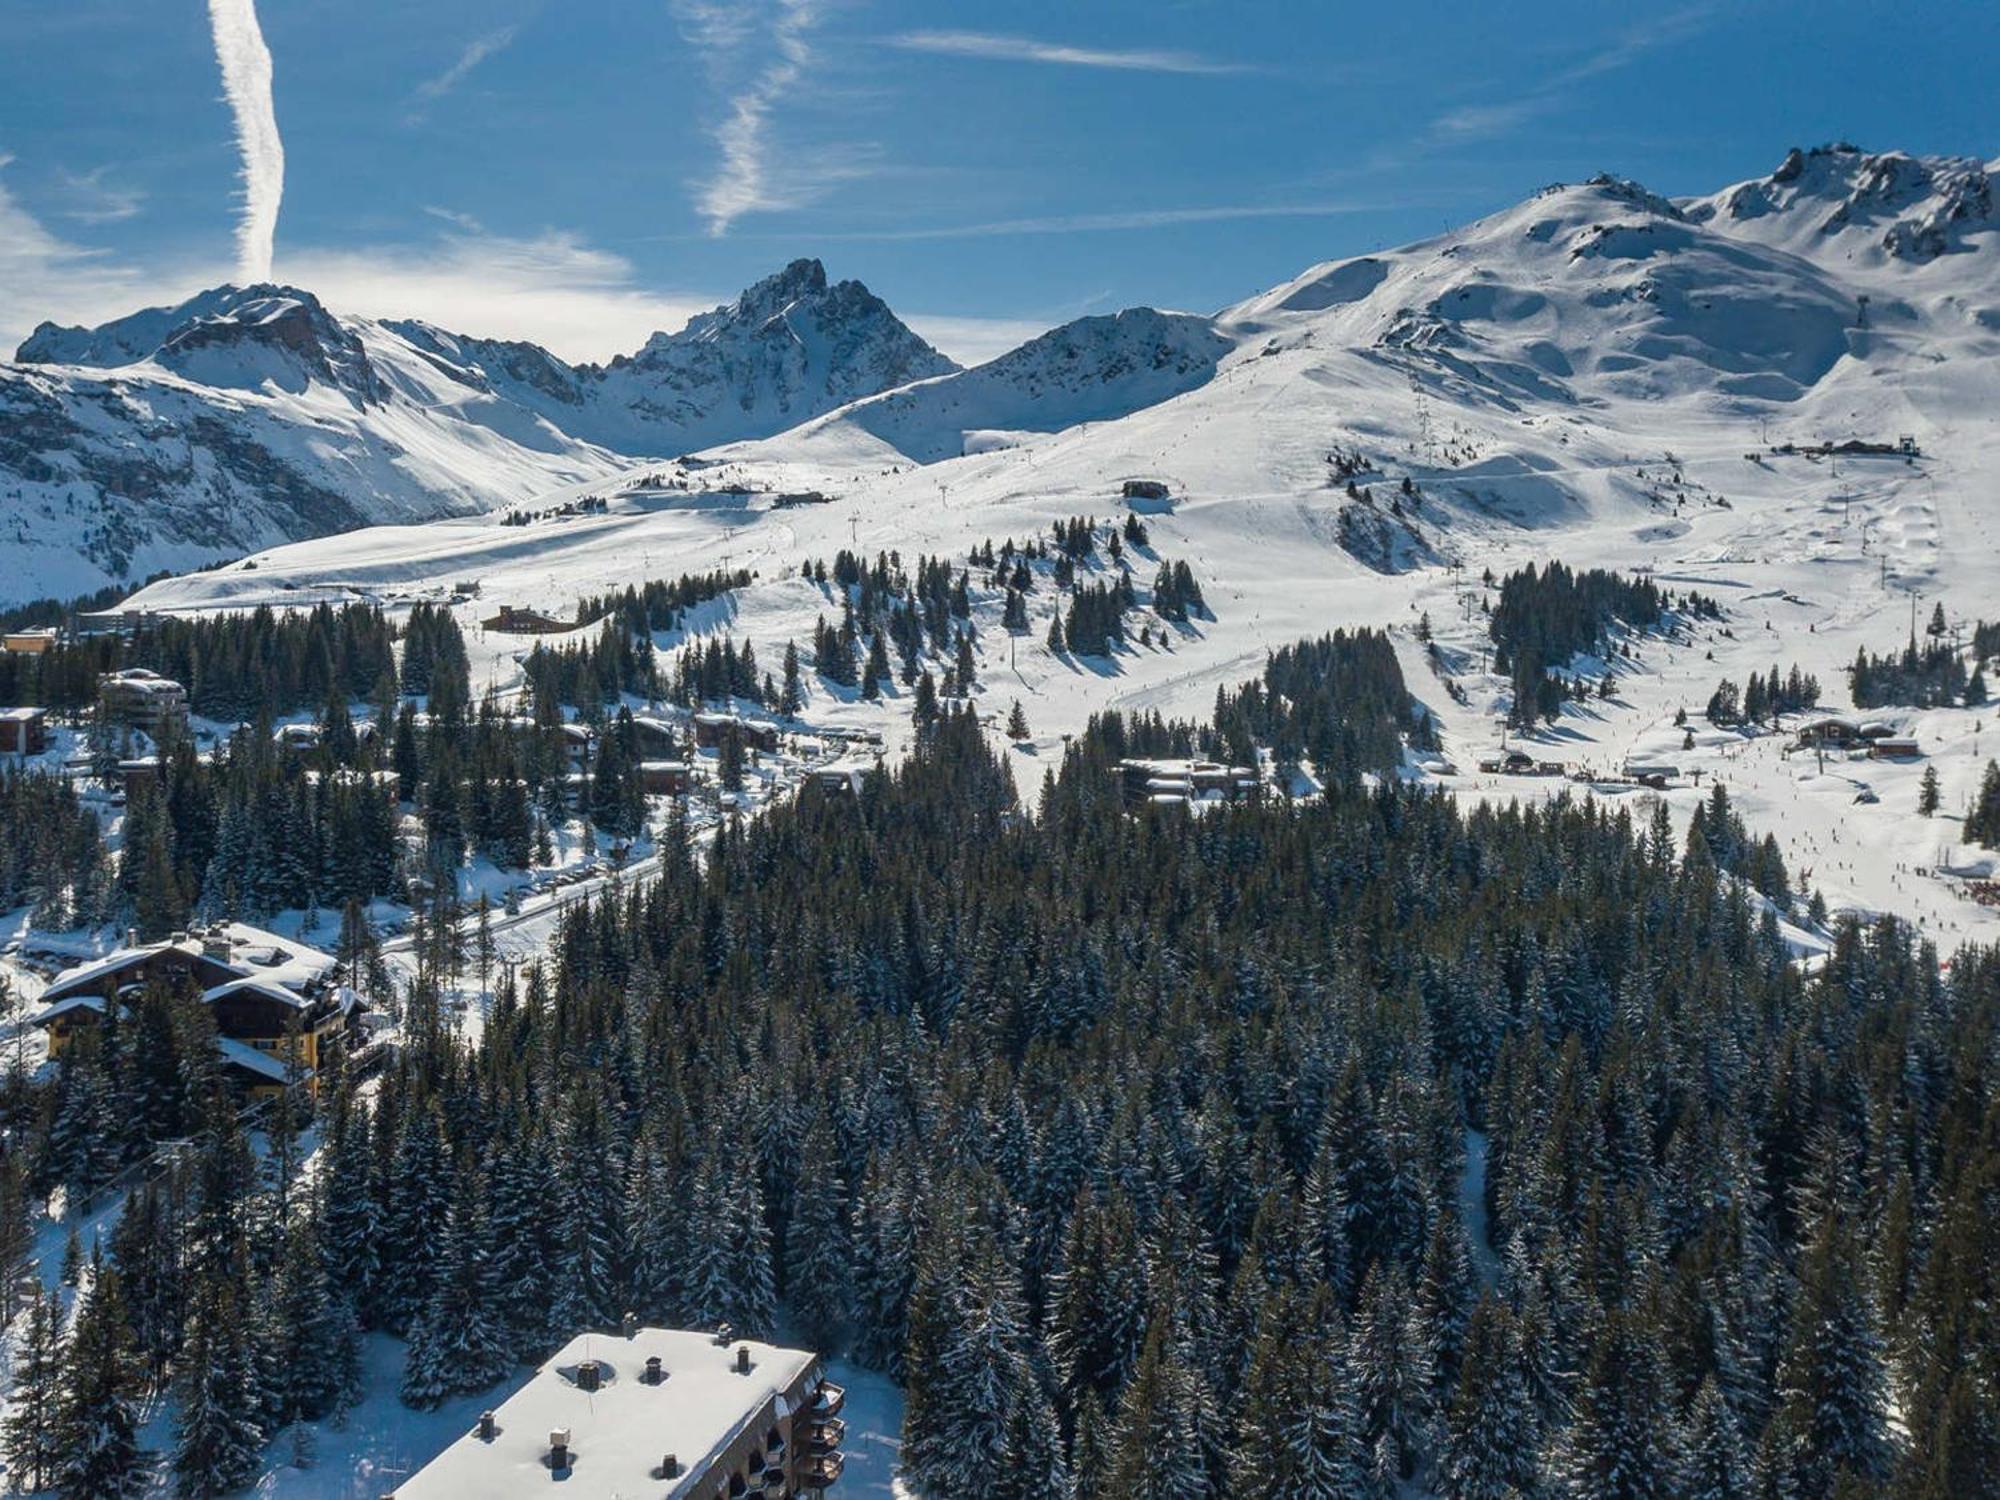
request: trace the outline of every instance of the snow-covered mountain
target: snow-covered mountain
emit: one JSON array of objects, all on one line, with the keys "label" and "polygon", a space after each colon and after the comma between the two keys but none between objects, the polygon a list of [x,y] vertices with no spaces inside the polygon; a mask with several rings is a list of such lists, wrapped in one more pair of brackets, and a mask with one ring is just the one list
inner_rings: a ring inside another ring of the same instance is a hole
[{"label": "snow-covered mountain", "polygon": [[[354,532],[148,588],[147,606],[196,610],[304,600],[448,598],[452,578],[482,577],[487,597],[560,611],[612,584],[729,565],[760,575],[712,621],[774,660],[839,604],[798,570],[843,548],[960,558],[976,543],[1041,535],[1059,518],[1121,515],[1124,479],[1162,480],[1171,499],[1144,501],[1151,542],[1132,557],[1142,587],[1161,559],[1188,563],[1214,615],[1089,662],[1047,650],[1050,595],[1032,595],[1028,631],[1008,637],[998,595],[973,576],[983,712],[1024,702],[1044,753],[1108,706],[1200,715],[1275,648],[1341,625],[1389,626],[1413,690],[1438,714],[1456,772],[1424,772],[1465,795],[1509,797],[1535,789],[1468,773],[1492,747],[1508,684],[1480,668],[1487,642],[1478,577],[1549,559],[1653,574],[1720,600],[1726,617],[1695,641],[1647,641],[1619,665],[1615,696],[1563,717],[1547,756],[1606,769],[1645,755],[1720,774],[1754,826],[1784,829],[1788,853],[1835,901],[1923,916],[1954,932],[1984,920],[1941,884],[1901,873],[1951,864],[1950,823],[1915,816],[1919,767],[1818,768],[1784,760],[1777,742],[1675,726],[1677,710],[1698,714],[1719,679],[1797,662],[1838,698],[1855,651],[1899,646],[1913,610],[1942,601],[1954,626],[1994,614],[2000,583],[2000,230],[1991,199],[2000,164],[1828,149],[1790,154],[1773,174],[1705,197],[1667,198],[1613,176],[1553,188],[1428,242],[1323,264],[1210,316],[1140,311],[1064,326],[981,368],[935,376],[845,404],[781,433],[710,448],[697,463],[641,465],[579,486],[606,503],[517,527],[486,518]],[[1922,738],[1952,808],[1969,794],[1991,750],[1990,713],[1953,709],[1897,716]],[[816,692],[808,716],[900,735],[909,721],[898,689],[874,705]],[[517,682],[519,640],[469,631],[478,681]],[[1849,442],[1890,448],[1876,453],[1800,451]],[[1684,816],[1700,792],[1673,790],[1668,801]]]},{"label": "snow-covered mountain", "polygon": [[655,333],[634,356],[574,367],[535,345],[464,337],[420,323],[337,317],[308,292],[277,286],[223,287],[89,329],[41,325],[0,370],[0,535],[12,544],[0,569],[0,601],[74,591],[360,526],[490,510],[558,486],[612,474],[632,459],[773,433],[862,396],[956,369],[857,281],[830,284],[818,261],[799,260],[675,333]]}]

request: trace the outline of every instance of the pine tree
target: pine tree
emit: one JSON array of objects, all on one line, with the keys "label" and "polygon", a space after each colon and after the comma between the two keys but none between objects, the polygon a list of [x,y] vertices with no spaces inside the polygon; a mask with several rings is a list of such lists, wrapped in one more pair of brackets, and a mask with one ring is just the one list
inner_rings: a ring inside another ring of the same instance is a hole
[{"label": "pine tree", "polygon": [[1497,1500],[1529,1490],[1533,1482],[1538,1441],[1536,1415],[1520,1373],[1514,1319],[1506,1304],[1487,1294],[1475,1305],[1468,1327],[1457,1388],[1447,1413],[1439,1469],[1439,1490],[1446,1500]]},{"label": "pine tree", "polygon": [[207,1500],[239,1488],[257,1473],[267,1435],[256,1417],[262,1399],[252,1345],[255,1332],[241,1300],[240,1277],[217,1271],[200,1276],[195,1289],[189,1331],[177,1384],[176,1444],[171,1458],[177,1494],[189,1500]]},{"label": "pine tree", "polygon": [[403,1402],[420,1410],[432,1409],[452,1393],[482,1391],[513,1369],[488,1249],[479,1175],[467,1167],[457,1174],[451,1211],[442,1232],[432,1294],[412,1328],[401,1391]]},{"label": "pine tree", "polygon": [[1687,1500],[1750,1500],[1753,1493],[1749,1460],[1739,1424],[1715,1380],[1709,1378],[1698,1389],[1688,1416],[1681,1492]]},{"label": "pine tree", "polygon": [[60,1453],[58,1441],[60,1394],[66,1367],[60,1302],[37,1284],[29,1296],[25,1324],[13,1357],[13,1383],[4,1424],[0,1424],[0,1449],[4,1454],[7,1472],[15,1487],[36,1492],[46,1487],[56,1471]]},{"label": "pine tree", "polygon": [[1167,1345],[1165,1319],[1155,1319],[1139,1364],[1120,1401],[1113,1437],[1113,1455],[1103,1492],[1127,1500],[1212,1500],[1216,1493],[1206,1466],[1199,1435],[1202,1419],[1200,1404],[1206,1397],[1197,1376]]},{"label": "pine tree", "polygon": [[1775,1473],[1801,1496],[1829,1495],[1843,1476],[1870,1483],[1883,1477],[1888,1455],[1881,1346],[1858,1246],[1838,1202],[1828,1202],[1812,1226],[1791,1314],[1789,1330],[1776,1374],[1778,1406],[1766,1439]]},{"label": "pine tree", "polygon": [[1937,812],[1941,804],[1941,788],[1937,769],[1934,763],[1926,766],[1920,785],[1918,804],[1918,811],[1921,816],[1930,817]]},{"label": "pine tree", "polygon": [[1557,1465],[1567,1494],[1578,1500],[1666,1500],[1677,1495],[1676,1448],[1664,1364],[1656,1332],[1642,1312],[1616,1308],[1606,1317],[1578,1392],[1574,1420],[1564,1439]]},{"label": "pine tree", "polygon": [[787,1304],[808,1346],[827,1355],[843,1352],[852,1315],[853,1262],[845,1211],[845,1194],[831,1130],[821,1117],[807,1130],[800,1162],[800,1172],[785,1244]]},{"label": "pine tree", "polygon": [[63,1500],[123,1500],[140,1495],[148,1485],[153,1457],[139,1445],[139,1370],[118,1274],[94,1255],[85,1289],[80,1293],[67,1353],[65,1381],[57,1402],[54,1429],[57,1435],[56,1487]]},{"label": "pine tree", "polygon": [[1007,733],[1009,738],[1017,742],[1030,738],[1030,732],[1026,715],[1019,700],[1015,700],[1012,705],[1007,723]]}]

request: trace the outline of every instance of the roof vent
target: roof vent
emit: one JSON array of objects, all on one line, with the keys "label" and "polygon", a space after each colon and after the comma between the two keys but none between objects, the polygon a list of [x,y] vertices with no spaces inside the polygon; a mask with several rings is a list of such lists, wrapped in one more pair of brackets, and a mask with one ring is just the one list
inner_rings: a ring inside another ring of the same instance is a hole
[{"label": "roof vent", "polygon": [[587,1392],[596,1392],[601,1386],[601,1367],[596,1360],[584,1360],[576,1366],[575,1382],[578,1389]]},{"label": "roof vent", "polygon": [[494,1411],[488,1410],[480,1413],[477,1426],[477,1434],[480,1440],[489,1443],[495,1439],[497,1432],[496,1417]]},{"label": "roof vent", "polygon": [[663,1479],[670,1479],[678,1477],[682,1471],[676,1454],[669,1452],[663,1458],[656,1476]]},{"label": "roof vent", "polygon": [[713,1339],[714,1344],[719,1347],[727,1346],[731,1342],[733,1335],[733,1330],[727,1322],[719,1325]]},{"label": "roof vent", "polygon": [[555,1472],[562,1472],[571,1468],[571,1458],[570,1445],[572,1436],[570,1429],[552,1429],[549,1436],[549,1468]]},{"label": "roof vent", "polygon": [[736,1372],[743,1375],[748,1375],[751,1370],[751,1352],[747,1343],[738,1346],[735,1365]]},{"label": "roof vent", "polygon": [[642,1378],[643,1382],[650,1385],[658,1385],[664,1383],[665,1375],[661,1357],[656,1355],[647,1357]]}]

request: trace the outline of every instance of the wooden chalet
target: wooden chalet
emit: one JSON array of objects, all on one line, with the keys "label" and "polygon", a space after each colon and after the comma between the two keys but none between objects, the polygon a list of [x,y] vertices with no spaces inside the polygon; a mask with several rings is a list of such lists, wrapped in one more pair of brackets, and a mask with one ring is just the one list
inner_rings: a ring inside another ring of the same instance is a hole
[{"label": "wooden chalet", "polygon": [[46,749],[46,709],[39,707],[0,708],[0,754],[39,755]]},{"label": "wooden chalet", "polygon": [[42,994],[43,1007],[31,1020],[47,1033],[50,1057],[61,1057],[83,1029],[98,1026],[110,1005],[125,1007],[152,984],[197,991],[215,1019],[219,1059],[234,1082],[251,1098],[276,1093],[295,1080],[316,1091],[319,1072],[353,1041],[363,1009],[355,992],[333,983],[334,960],[328,955],[242,924],[224,923],[157,943],[137,943],[59,974]]}]

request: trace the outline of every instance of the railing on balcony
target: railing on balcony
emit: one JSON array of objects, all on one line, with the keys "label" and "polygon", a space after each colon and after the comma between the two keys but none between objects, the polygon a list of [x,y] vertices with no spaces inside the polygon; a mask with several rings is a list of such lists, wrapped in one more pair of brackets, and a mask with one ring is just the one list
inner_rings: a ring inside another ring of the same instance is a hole
[{"label": "railing on balcony", "polygon": [[816,1419],[837,1417],[844,1406],[845,1393],[843,1387],[823,1382],[819,1386],[807,1410],[810,1416]]},{"label": "railing on balcony", "polygon": [[844,1468],[844,1455],[838,1451],[809,1457],[801,1467],[801,1478],[808,1488],[819,1489],[832,1485],[839,1479]]},{"label": "railing on balcony", "polygon": [[815,1417],[805,1435],[809,1451],[815,1453],[824,1453],[839,1448],[844,1439],[846,1429],[843,1421],[829,1417]]}]

